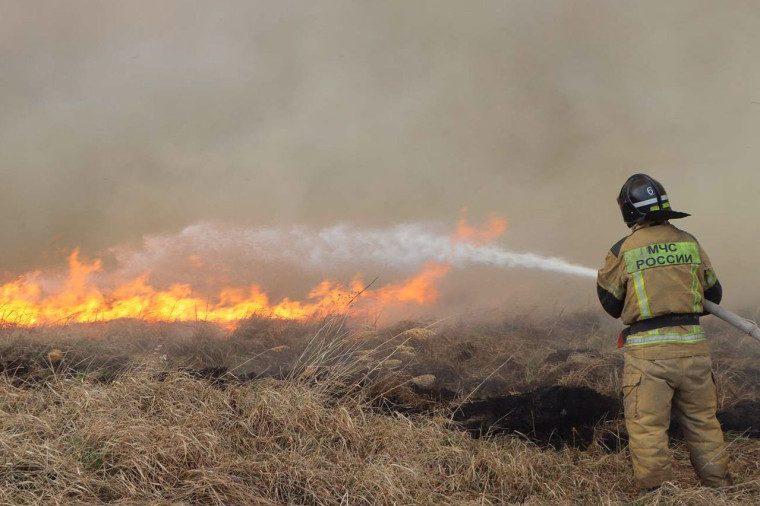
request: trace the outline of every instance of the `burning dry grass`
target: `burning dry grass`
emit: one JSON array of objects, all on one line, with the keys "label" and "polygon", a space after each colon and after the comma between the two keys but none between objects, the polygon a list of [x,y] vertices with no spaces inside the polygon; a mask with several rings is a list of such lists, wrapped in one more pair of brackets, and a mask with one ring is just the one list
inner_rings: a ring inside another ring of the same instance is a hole
[{"label": "burning dry grass", "polygon": [[[674,440],[676,481],[642,497],[633,484],[627,451],[611,452],[597,442],[584,451],[569,447],[549,452],[516,435],[475,439],[452,426],[448,404],[429,403],[412,390],[449,389],[458,399],[486,397],[490,391],[522,391],[543,383],[593,386],[601,392],[615,393],[616,356],[610,346],[589,352],[602,332],[581,322],[540,326],[519,320],[477,324],[457,323],[440,329],[413,321],[370,333],[357,340],[340,319],[310,324],[252,321],[227,337],[212,328],[119,323],[110,326],[28,330],[6,329],[0,345],[5,372],[0,378],[0,503],[19,504],[118,503],[253,504],[601,504],[753,504],[760,498],[760,445],[754,440],[731,434],[732,471],[738,486],[716,491],[698,487],[683,444]],[[757,396],[756,384],[741,382],[752,376],[748,355],[735,336],[717,336],[716,343],[724,343],[716,357],[724,406]],[[391,399],[409,409],[419,402],[427,406],[425,414],[411,414],[412,409],[393,410],[380,399]],[[216,380],[199,379],[198,368],[226,366],[208,374]],[[56,366],[47,356],[56,347],[64,357]],[[411,329],[425,329],[425,339],[412,338]],[[597,436],[612,428],[599,425]]]}]

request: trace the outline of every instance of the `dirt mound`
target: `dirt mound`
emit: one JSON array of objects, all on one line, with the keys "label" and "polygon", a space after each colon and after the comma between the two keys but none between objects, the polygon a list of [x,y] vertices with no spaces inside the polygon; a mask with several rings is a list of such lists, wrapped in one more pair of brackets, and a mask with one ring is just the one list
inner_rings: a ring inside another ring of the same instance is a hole
[{"label": "dirt mound", "polygon": [[520,394],[492,398],[463,404],[455,412],[454,420],[461,427],[476,436],[506,433],[519,434],[542,445],[550,445],[557,448],[567,445],[586,449],[593,439],[594,427],[604,418],[619,418],[621,407],[619,400],[599,393],[587,387],[567,387],[555,385]]}]

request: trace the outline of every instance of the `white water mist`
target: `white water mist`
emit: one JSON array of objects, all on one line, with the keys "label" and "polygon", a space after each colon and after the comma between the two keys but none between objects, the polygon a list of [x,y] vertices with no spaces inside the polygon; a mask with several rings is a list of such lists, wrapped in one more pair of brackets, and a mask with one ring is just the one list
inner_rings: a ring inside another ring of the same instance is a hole
[{"label": "white water mist", "polygon": [[207,260],[224,262],[225,257],[244,255],[248,260],[264,263],[292,264],[309,270],[323,270],[335,266],[355,266],[365,271],[369,265],[416,269],[426,261],[447,262],[456,267],[465,267],[469,265],[489,265],[507,268],[536,269],[583,277],[596,277],[596,270],[567,262],[560,258],[511,251],[497,244],[480,245],[456,240],[448,233],[430,231],[443,228],[439,225],[427,223],[408,223],[386,228],[365,229],[348,225],[341,225],[318,229],[295,227],[287,229],[271,227],[255,228],[233,227],[210,223],[201,223],[186,228],[177,235],[146,236],[140,249],[113,248],[113,252],[121,265],[123,274],[140,273],[191,255],[198,255]]}]

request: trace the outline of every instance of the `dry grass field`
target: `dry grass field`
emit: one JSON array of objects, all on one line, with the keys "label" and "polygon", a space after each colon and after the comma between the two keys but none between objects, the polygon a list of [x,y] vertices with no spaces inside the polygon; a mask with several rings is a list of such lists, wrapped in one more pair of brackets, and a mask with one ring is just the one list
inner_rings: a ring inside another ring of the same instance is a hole
[{"label": "dry grass field", "polygon": [[385,329],[363,328],[336,316],[321,321],[297,322],[252,318],[231,333],[210,325],[129,321],[42,328],[3,327],[0,337],[0,504],[453,504],[758,504],[760,500],[760,421],[758,405],[760,344],[711,321],[712,347],[722,423],[726,429],[736,486],[718,491],[698,486],[676,426],[671,437],[676,480],[649,494],[640,493],[633,482],[619,400],[622,360],[610,328],[601,326],[595,314],[577,314],[549,320],[536,318],[497,318],[436,322],[401,322]]}]

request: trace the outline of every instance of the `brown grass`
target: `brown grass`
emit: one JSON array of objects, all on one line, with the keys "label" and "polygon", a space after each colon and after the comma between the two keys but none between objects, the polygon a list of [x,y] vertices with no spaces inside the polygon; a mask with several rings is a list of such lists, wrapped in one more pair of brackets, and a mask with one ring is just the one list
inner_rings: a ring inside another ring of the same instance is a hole
[{"label": "brown grass", "polygon": [[[610,343],[601,344],[605,331],[578,320],[570,323],[509,320],[486,323],[460,322],[444,327],[430,326],[425,339],[408,330],[429,326],[415,321],[392,329],[366,330],[362,340],[339,319],[291,325],[253,320],[229,337],[205,326],[152,325],[134,322],[60,329],[6,329],[0,335],[0,362],[27,365],[24,375],[0,374],[0,504],[70,504],[74,503],[163,504],[677,504],[688,505],[756,504],[760,498],[760,442],[730,434],[731,470],[738,485],[715,491],[698,486],[683,443],[674,444],[676,480],[653,493],[642,495],[633,484],[628,452],[610,453],[596,443],[588,450],[546,451],[511,435],[477,440],[451,427],[444,408],[426,417],[379,412],[373,400],[392,389],[400,391],[424,374],[435,374],[434,382],[474,397],[485,395],[471,390],[490,375],[490,388],[517,391],[542,383],[586,384],[614,394],[618,356]],[[716,361],[723,405],[758,395],[751,365],[758,355],[738,336],[715,329]],[[220,364],[240,372],[271,372],[254,381],[221,385],[183,373],[178,367],[206,367]],[[593,350],[567,354],[566,360],[549,363],[544,359],[557,349]],[[64,356],[59,368],[51,365],[46,353],[58,348]]]}]

